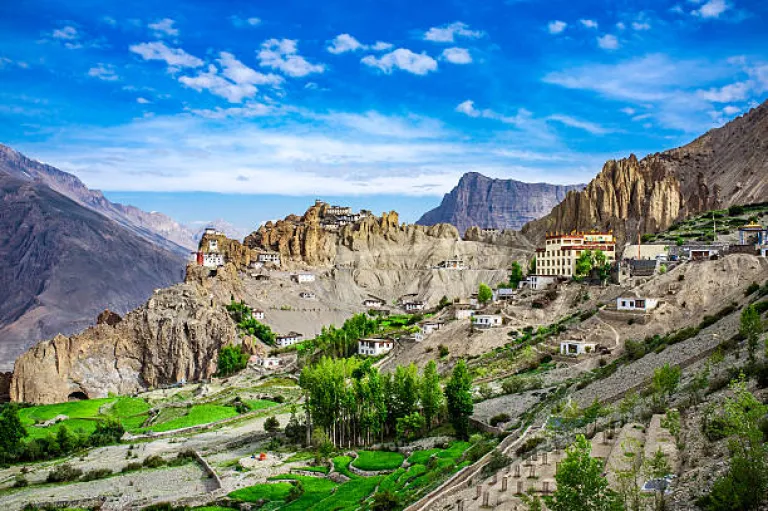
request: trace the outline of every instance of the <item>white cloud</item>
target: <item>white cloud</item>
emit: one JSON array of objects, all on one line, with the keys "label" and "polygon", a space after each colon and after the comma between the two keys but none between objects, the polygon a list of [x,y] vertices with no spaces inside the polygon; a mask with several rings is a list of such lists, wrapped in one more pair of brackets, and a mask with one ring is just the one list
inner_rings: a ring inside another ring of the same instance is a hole
[{"label": "white cloud", "polygon": [[115,81],[119,80],[119,76],[115,72],[114,66],[107,64],[98,64],[97,66],[90,68],[88,72],[88,76],[100,79],[106,81]]},{"label": "white cloud", "polygon": [[391,49],[393,46],[393,44],[381,41],[378,41],[369,48],[375,51],[385,51]]},{"label": "white cloud", "polygon": [[625,113],[627,115],[631,116],[635,114],[636,112],[637,111],[633,108],[629,107],[626,107],[621,109],[621,112]]},{"label": "white cloud", "polygon": [[442,51],[442,58],[447,61],[454,64],[468,64],[472,62],[472,58],[471,55],[467,49],[455,47],[448,48]]},{"label": "white cloud", "polygon": [[258,25],[261,23],[261,19],[257,17],[250,17],[246,19],[246,21],[249,25],[254,26]]},{"label": "white cloud", "polygon": [[590,19],[581,19],[580,22],[584,27],[594,29],[598,28],[598,22],[594,20]]},{"label": "white cloud", "polygon": [[271,39],[264,42],[261,49],[258,54],[261,66],[268,67],[282,71],[283,73],[293,77],[302,77],[312,73],[321,73],[325,71],[325,66],[321,64],[312,64],[303,57],[298,54],[297,41],[288,39]]},{"label": "white cloud", "polygon": [[59,29],[55,29],[52,34],[52,37],[56,39],[72,41],[78,39],[79,35],[77,29],[72,26],[66,26]]},{"label": "white cloud", "polygon": [[724,0],[709,0],[700,7],[700,8],[692,11],[693,15],[703,18],[717,18],[732,6]]},{"label": "white cloud", "polygon": [[458,37],[463,37],[471,39],[481,38],[484,34],[484,31],[474,30],[470,30],[468,24],[459,21],[439,27],[432,27],[425,33],[423,38],[429,41],[443,43],[452,43]]},{"label": "white cloud", "polygon": [[621,31],[625,30],[626,29],[626,25],[622,22],[617,22],[616,24],[616,28]]},{"label": "white cloud", "polygon": [[548,116],[547,120],[557,122],[567,126],[583,130],[595,135],[603,135],[612,131],[595,123],[574,118],[570,116],[559,114]]},{"label": "white cloud", "polygon": [[650,30],[651,26],[649,22],[645,21],[636,21],[632,23],[632,28],[637,31],[643,31]]},{"label": "white cloud", "polygon": [[725,115],[732,116],[741,112],[741,109],[735,106],[730,105],[723,108],[723,112]]},{"label": "white cloud", "polygon": [[597,38],[597,42],[599,47],[606,50],[614,50],[619,48],[619,43],[618,38],[614,35],[610,34],[606,34]]},{"label": "white cloud", "polygon": [[170,36],[174,37],[179,35],[179,30],[174,27],[175,20],[168,18],[164,18],[148,25],[148,28],[158,37],[166,36]]},{"label": "white cloud", "polygon": [[150,104],[151,102],[151,101],[147,99],[142,97],[138,97],[136,100],[137,103],[142,104]]},{"label": "white cloud", "polygon": [[256,17],[243,18],[236,15],[234,15],[229,18],[233,25],[238,28],[247,27],[251,27],[260,25],[262,21],[260,18]]},{"label": "white cloud", "polygon": [[721,87],[698,91],[698,96],[709,101],[721,103],[726,103],[743,100],[747,98],[751,88],[751,84],[746,82],[738,82]]},{"label": "white cloud", "polygon": [[253,97],[258,91],[257,85],[268,85],[277,86],[283,81],[282,77],[272,74],[263,74],[245,65],[228,52],[221,52],[218,62],[222,68],[221,72],[211,63],[206,70],[201,72],[194,76],[183,76],[178,79],[184,85],[198,91],[207,90],[211,93],[226,99],[232,103],[241,103],[244,99]]},{"label": "white cloud", "polygon": [[369,55],[360,60],[362,63],[368,66],[377,68],[387,74],[391,74],[394,69],[399,69],[417,75],[424,75],[437,70],[437,61],[425,53],[417,54],[408,49],[399,48],[389,53],[387,53],[378,58],[372,55]]},{"label": "white cloud", "polygon": [[441,123],[433,119],[415,115],[401,116],[384,115],[374,110],[362,113],[335,112],[324,115],[312,115],[313,118],[321,119],[331,125],[336,126],[341,125],[358,132],[377,136],[406,139],[431,139],[443,137],[448,134]]},{"label": "white cloud", "polygon": [[362,44],[355,38],[349,34],[345,33],[335,37],[327,47],[327,51],[333,54],[340,54],[352,51],[354,51],[366,48],[366,46]]},{"label": "white cloud", "polygon": [[567,22],[556,20],[548,23],[547,27],[549,34],[559,34],[563,32],[567,26]]},{"label": "white cloud", "polygon": [[145,60],[157,60],[164,61],[170,68],[194,68],[202,66],[205,63],[200,59],[186,52],[180,48],[171,48],[158,40],[153,42],[141,43],[133,45],[129,47],[130,51],[139,55]]},{"label": "white cloud", "polygon": [[274,114],[276,110],[273,106],[262,103],[254,102],[249,102],[240,107],[231,107],[227,108],[217,107],[214,109],[189,109],[190,112],[198,116],[209,119],[248,118],[262,117]]}]

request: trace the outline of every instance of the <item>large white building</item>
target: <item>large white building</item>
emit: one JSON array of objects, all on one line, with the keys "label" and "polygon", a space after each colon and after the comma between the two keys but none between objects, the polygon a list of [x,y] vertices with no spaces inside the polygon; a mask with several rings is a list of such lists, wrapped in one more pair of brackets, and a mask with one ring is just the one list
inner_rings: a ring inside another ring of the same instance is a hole
[{"label": "large white building", "polygon": [[408,312],[413,312],[420,311],[424,310],[425,306],[425,303],[421,301],[414,301],[412,302],[408,302],[403,305],[404,309]]},{"label": "large white building", "polygon": [[224,255],[220,253],[204,253],[203,256],[203,266],[210,268],[216,268],[224,265]]},{"label": "large white building", "polygon": [[395,342],[391,339],[360,339],[358,342],[358,355],[375,356],[392,351]]},{"label": "large white building", "polygon": [[642,298],[636,295],[624,296],[617,298],[617,310],[622,311],[634,311],[647,312],[655,309],[658,305],[658,300],[651,298]]},{"label": "large white building", "polygon": [[474,315],[472,318],[472,323],[473,327],[482,329],[498,327],[502,326],[503,322],[501,315]]},{"label": "large white building", "polygon": [[292,274],[293,279],[298,283],[309,283],[314,282],[316,278],[314,274],[308,273],[298,273],[293,275]]},{"label": "large white building", "polygon": [[567,234],[547,234],[546,238],[545,247],[536,249],[536,274],[546,276],[573,277],[575,272],[575,262],[584,251],[601,251],[605,254],[607,263],[614,264],[616,257],[615,238],[611,232],[599,232],[583,233]]},{"label": "large white building", "polygon": [[264,252],[258,254],[257,258],[258,262],[263,263],[270,263],[275,265],[280,266],[280,254],[276,252]]}]

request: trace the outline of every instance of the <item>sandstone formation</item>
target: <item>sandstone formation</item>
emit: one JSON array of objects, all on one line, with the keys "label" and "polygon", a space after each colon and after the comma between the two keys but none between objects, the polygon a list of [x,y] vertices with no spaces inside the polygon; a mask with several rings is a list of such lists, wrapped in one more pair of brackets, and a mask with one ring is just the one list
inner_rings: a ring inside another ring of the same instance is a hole
[{"label": "sandstone formation", "polygon": [[582,192],[572,192],[544,218],[529,223],[523,229],[523,233],[536,242],[548,231],[569,232],[573,230],[613,229],[620,241],[632,240],[639,234],[664,230],[677,220],[712,209],[764,201],[768,194],[768,101],[756,108],[718,129],[712,130],[685,146],[649,156],[639,161],[633,155],[626,159],[607,162],[602,171]]},{"label": "sandstone formation", "polygon": [[474,172],[464,174],[455,188],[443,198],[440,206],[424,214],[416,223],[422,225],[434,225],[440,223],[451,223],[462,233],[473,226],[498,229],[520,229],[525,223],[540,218],[550,212],[552,208],[562,201],[569,191],[583,189],[585,185],[555,185],[543,183],[525,183],[510,179],[493,179]]},{"label": "sandstone formation", "polygon": [[220,348],[236,339],[235,327],[222,303],[211,297],[208,289],[197,284],[185,283],[158,291],[141,307],[127,314],[122,321],[113,326],[103,323],[90,328],[82,333],[68,337],[61,335],[39,344],[17,359],[10,387],[11,399],[18,402],[47,403],[66,401],[71,398],[89,398],[106,397],[109,393],[127,394],[152,387],[184,381],[197,381],[211,377],[215,373],[217,356]]},{"label": "sandstone formation", "polygon": [[106,308],[97,318],[96,324],[98,325],[105,324],[110,326],[114,326],[122,321],[122,317]]}]

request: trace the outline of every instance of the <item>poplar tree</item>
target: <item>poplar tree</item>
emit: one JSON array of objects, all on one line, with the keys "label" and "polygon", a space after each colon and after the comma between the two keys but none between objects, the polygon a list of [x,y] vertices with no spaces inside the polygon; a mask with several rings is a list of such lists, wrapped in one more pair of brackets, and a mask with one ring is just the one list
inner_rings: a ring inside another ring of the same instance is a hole
[{"label": "poplar tree", "polygon": [[438,415],[444,399],[444,396],[439,381],[439,375],[437,370],[437,366],[434,360],[430,360],[424,369],[421,392],[421,404],[427,428],[431,428],[434,424],[435,419]]},{"label": "poplar tree", "polygon": [[460,359],[454,368],[451,378],[446,386],[445,391],[448,413],[456,434],[459,438],[466,439],[469,437],[469,417],[472,415],[474,406],[471,391],[471,378],[468,372],[466,364],[464,360]]}]

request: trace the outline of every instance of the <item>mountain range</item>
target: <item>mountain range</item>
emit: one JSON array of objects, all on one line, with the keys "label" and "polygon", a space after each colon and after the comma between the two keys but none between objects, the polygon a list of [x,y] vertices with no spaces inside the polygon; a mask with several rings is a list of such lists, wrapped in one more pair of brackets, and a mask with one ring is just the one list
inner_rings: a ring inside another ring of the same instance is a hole
[{"label": "mountain range", "polygon": [[457,227],[461,234],[471,227],[520,230],[527,222],[540,218],[548,213],[563,200],[568,192],[583,190],[585,185],[557,185],[542,183],[526,183],[510,179],[493,179],[475,172],[469,172],[462,176],[457,186],[445,196],[438,207],[424,214],[416,223],[420,225],[435,225],[441,223],[449,223]]}]

